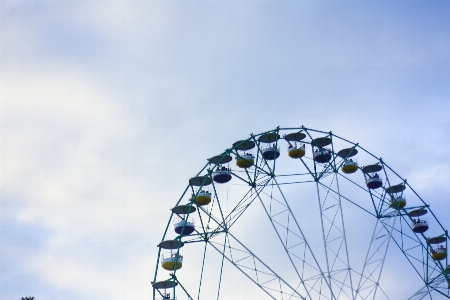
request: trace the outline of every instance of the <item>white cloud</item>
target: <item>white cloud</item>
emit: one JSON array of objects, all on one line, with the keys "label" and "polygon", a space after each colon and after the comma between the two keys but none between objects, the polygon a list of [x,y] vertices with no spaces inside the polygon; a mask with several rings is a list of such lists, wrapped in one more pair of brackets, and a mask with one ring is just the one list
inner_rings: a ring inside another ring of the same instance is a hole
[{"label": "white cloud", "polygon": [[[11,81],[8,73],[2,72],[2,118],[2,188],[5,193],[19,195],[21,199],[25,199],[28,207],[21,215],[22,220],[30,219],[31,214],[41,222],[58,223],[60,215],[54,213],[55,206],[60,208],[60,213],[67,209],[79,207],[85,210],[78,221],[85,223],[108,224],[107,227],[115,223],[114,219],[102,219],[102,215],[97,215],[94,223],[92,213],[98,213],[99,206],[109,204],[113,206],[122,203],[124,194],[133,194],[132,202],[136,205],[143,205],[147,187],[141,185],[140,179],[134,181],[128,165],[130,159],[129,154],[141,132],[119,106],[110,100],[87,81],[69,75],[44,71],[38,73],[23,74]],[[145,214],[141,211],[135,211],[141,221]],[[129,215],[129,221],[136,220],[136,216]],[[69,224],[73,215],[67,215]],[[43,215],[37,216],[38,210]],[[75,233],[77,228],[71,228]]]},{"label": "white cloud", "polygon": [[[8,215],[12,222],[27,224],[40,230],[49,232],[48,246],[44,250],[29,253],[36,267],[26,272],[34,272],[56,287],[79,290],[88,293],[108,293],[120,286],[129,295],[139,295],[145,287],[143,280],[137,281],[133,278],[124,278],[125,270],[118,273],[105,272],[94,263],[101,255],[98,251],[117,246],[124,253],[123,243],[135,244],[150,238],[154,233],[149,231],[160,208],[148,204],[149,198],[158,197],[158,191],[153,189],[156,183],[148,184],[140,171],[134,172],[131,166],[134,158],[130,156],[143,130],[114,102],[110,100],[88,80],[74,76],[67,69],[64,73],[47,70],[39,72],[22,72],[12,77],[10,72],[2,70],[2,97],[1,126],[2,130],[1,151],[1,168],[2,207],[14,207],[14,215]],[[147,255],[128,262],[114,262],[118,253],[110,258],[109,263],[127,269],[127,273],[140,274],[145,273],[145,281],[151,279],[142,265],[143,260],[149,260]],[[94,253],[86,241],[97,241],[99,250]],[[14,264],[19,258],[10,253],[10,261]],[[140,248],[135,254],[144,254],[145,248]],[[60,240],[66,241],[61,245],[53,245]]]},{"label": "white cloud", "polygon": [[[174,204],[187,182],[209,157],[230,146],[235,141],[279,125],[294,126],[304,125],[323,130],[330,130],[362,145],[375,154],[387,159],[387,163],[424,191],[432,187],[445,192],[449,167],[435,162],[444,160],[448,149],[445,133],[448,89],[434,89],[424,74],[435,68],[409,67],[426,66],[429,55],[448,64],[446,30],[427,38],[419,31],[416,43],[402,38],[403,26],[391,27],[392,32],[381,32],[377,26],[391,17],[384,13],[381,20],[367,12],[339,10],[338,14],[312,9],[303,10],[291,3],[274,13],[270,3],[215,3],[203,8],[205,3],[178,3],[118,1],[54,2],[43,3],[37,2],[2,2],[1,53],[1,172],[2,208],[16,224],[24,224],[46,234],[43,248],[37,250],[21,249],[34,263],[28,272],[47,281],[67,294],[73,290],[84,290],[87,298],[98,299],[98,293],[119,299],[141,297],[142,291],[148,292],[155,262],[156,246],[169,215],[168,208]],[[420,159],[429,167],[425,173],[411,172],[411,161]],[[417,104],[421,95],[430,95],[426,102],[440,101],[435,105]],[[8,255],[11,265],[22,259],[11,251]],[[357,14],[351,23],[334,22]],[[387,66],[401,59],[394,72]],[[380,39],[372,40],[370,33],[378,33]],[[249,211],[247,222],[257,217]],[[310,17],[299,19],[299,10]],[[424,138],[425,142],[417,145],[417,138]],[[414,50],[425,43],[431,46]]]},{"label": "white cloud", "polygon": [[[96,255],[92,256],[92,250],[88,253],[81,253],[71,256],[67,255],[59,256],[58,251],[67,251],[73,244],[66,245],[52,245],[50,249],[44,253],[37,254],[34,262],[31,267],[32,271],[37,273],[48,281],[62,289],[73,290],[85,295],[90,298],[95,295],[96,299],[131,299],[141,298],[151,293],[149,281],[153,272],[149,267],[153,265],[153,260],[143,256],[135,256],[128,259],[127,265],[115,265],[103,266],[98,262],[103,256],[99,251],[95,251]],[[110,259],[116,259],[116,257],[110,257]]]}]

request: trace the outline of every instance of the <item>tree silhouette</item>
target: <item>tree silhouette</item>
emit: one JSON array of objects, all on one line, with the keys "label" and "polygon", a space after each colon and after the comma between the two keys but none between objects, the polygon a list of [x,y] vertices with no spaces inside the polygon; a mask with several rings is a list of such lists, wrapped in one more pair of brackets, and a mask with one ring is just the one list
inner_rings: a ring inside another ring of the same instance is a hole
[{"label": "tree silhouette", "polygon": [[22,297],[21,300],[35,300],[35,298],[30,296],[31,297]]}]

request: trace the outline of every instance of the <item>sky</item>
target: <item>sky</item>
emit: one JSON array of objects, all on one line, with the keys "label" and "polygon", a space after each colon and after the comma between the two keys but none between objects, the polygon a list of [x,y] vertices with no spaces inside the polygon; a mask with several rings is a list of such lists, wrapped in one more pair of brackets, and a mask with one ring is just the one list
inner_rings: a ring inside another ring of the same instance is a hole
[{"label": "sky", "polygon": [[[359,144],[385,161],[412,186],[431,207],[444,227],[448,228],[450,164],[448,160],[450,116],[450,3],[445,1],[34,1],[2,0],[0,7],[0,300],[34,296],[38,299],[131,299],[151,297],[157,250],[170,216],[170,211],[182,194],[188,182],[206,163],[206,159],[220,153],[237,141],[277,127],[307,127],[334,133]],[[392,251],[387,269],[400,278],[400,288],[387,284],[391,299],[405,299],[419,288],[405,284],[415,280],[401,253]],[[247,283],[239,283],[225,295],[238,299],[253,297]],[[251,229],[250,215],[240,230],[246,235]],[[365,217],[346,223],[349,228],[358,227]],[[211,268],[211,277],[218,274]],[[256,209],[252,218],[258,219]]]}]

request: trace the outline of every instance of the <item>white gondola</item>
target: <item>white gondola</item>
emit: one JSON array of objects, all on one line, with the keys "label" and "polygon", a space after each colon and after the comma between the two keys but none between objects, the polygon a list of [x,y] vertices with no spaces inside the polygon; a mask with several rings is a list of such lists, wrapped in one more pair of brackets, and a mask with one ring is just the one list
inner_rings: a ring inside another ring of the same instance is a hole
[{"label": "white gondola", "polygon": [[381,177],[376,173],[382,170],[382,166],[378,164],[373,164],[375,165],[369,165],[362,167],[362,170],[365,175],[367,175],[366,180],[366,185],[368,189],[376,189],[382,187],[383,183],[383,181]]},{"label": "white gondola", "polygon": [[429,227],[428,222],[426,219],[420,218],[422,216],[426,214],[428,210],[422,209],[418,209],[411,211],[407,214],[411,217],[412,221],[411,227],[414,233],[422,233],[427,231]]},{"label": "white gondola", "polygon": [[429,227],[428,222],[426,219],[419,219],[418,221],[414,220],[412,225],[411,223],[411,225],[413,232],[420,233],[422,233],[428,230]]},{"label": "white gondola", "polygon": [[172,253],[164,253],[162,256],[161,260],[161,264],[164,269],[169,271],[182,268],[183,258],[184,257],[180,254]]},{"label": "white gondola", "polygon": [[194,222],[193,218],[188,218],[187,220],[179,218],[176,218],[173,223],[175,232],[178,234],[188,235],[192,234],[195,230]]}]

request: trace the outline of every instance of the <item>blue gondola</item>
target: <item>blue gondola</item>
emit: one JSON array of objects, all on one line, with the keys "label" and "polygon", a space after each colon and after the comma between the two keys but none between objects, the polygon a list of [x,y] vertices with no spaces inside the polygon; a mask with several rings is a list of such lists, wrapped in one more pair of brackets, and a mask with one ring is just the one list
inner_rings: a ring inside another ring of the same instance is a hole
[{"label": "blue gondola", "polygon": [[212,175],[213,179],[216,183],[221,183],[221,184],[229,182],[232,178],[231,172],[229,168],[223,167],[219,168],[219,166],[213,173]]},{"label": "blue gondola", "polygon": [[[190,218],[187,220],[181,219],[175,220],[174,225],[174,229],[177,234],[181,234],[183,232],[183,235],[189,235],[193,233],[195,231],[194,222],[192,218]],[[183,231],[183,227],[184,227],[184,231]]]},{"label": "blue gondola", "polygon": [[319,163],[325,163],[330,161],[332,157],[331,154],[330,150],[325,148],[319,148],[321,149],[316,149],[313,156],[315,161]]},{"label": "blue gondola", "polygon": [[366,186],[370,189],[375,189],[380,188],[383,184],[382,177],[381,179],[377,173],[375,173],[375,174],[373,177],[369,175],[369,177],[366,182]]},{"label": "blue gondola", "polygon": [[276,145],[274,145],[266,148],[264,148],[261,150],[263,158],[267,160],[274,160],[280,156],[280,151],[279,147],[276,147]]}]

